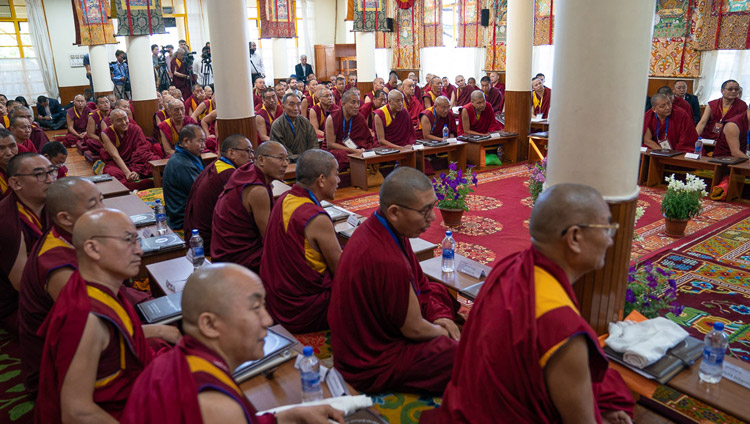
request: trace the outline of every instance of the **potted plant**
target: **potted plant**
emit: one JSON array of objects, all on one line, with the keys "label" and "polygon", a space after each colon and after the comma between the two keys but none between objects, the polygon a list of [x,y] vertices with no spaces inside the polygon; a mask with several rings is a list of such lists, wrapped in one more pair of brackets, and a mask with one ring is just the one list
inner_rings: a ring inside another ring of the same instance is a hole
[{"label": "potted plant", "polygon": [[685,307],[677,302],[677,283],[672,277],[672,271],[647,262],[640,267],[634,266],[630,267],[629,272],[624,315],[628,316],[634,309],[649,319],[660,316],[660,312],[669,311],[678,317]]},{"label": "potted plant", "polygon": [[471,173],[471,183],[458,167],[456,161],[449,164],[449,173],[440,173],[439,180],[432,178],[433,185],[438,201],[437,205],[446,226],[456,226],[460,225],[463,213],[469,209],[466,203],[466,196],[474,191],[471,186],[477,187],[477,174],[471,170],[472,166],[467,167]]},{"label": "potted plant", "polygon": [[536,200],[543,190],[543,186],[546,180],[546,174],[547,158],[545,157],[541,162],[537,162],[533,164],[530,168],[531,173],[528,182],[528,187],[532,200],[532,204],[535,204]]},{"label": "potted plant", "polygon": [[702,198],[708,195],[705,182],[701,179],[691,174],[686,174],[686,182],[676,180],[674,173],[670,176],[665,178],[668,184],[668,187],[661,204],[661,210],[665,219],[666,234],[671,237],[680,237],[684,236],[685,229],[689,220],[701,213],[701,204]]}]

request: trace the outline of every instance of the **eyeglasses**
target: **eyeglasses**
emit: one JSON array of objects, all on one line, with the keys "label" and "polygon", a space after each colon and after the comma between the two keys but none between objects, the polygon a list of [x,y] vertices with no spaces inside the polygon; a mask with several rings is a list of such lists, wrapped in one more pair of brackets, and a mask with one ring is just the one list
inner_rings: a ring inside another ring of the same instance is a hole
[{"label": "eyeglasses", "polygon": [[737,92],[741,90],[739,87],[731,87],[723,89],[727,91],[733,92],[737,91]]},{"label": "eyeglasses", "polygon": [[246,154],[250,155],[254,154],[254,150],[251,148],[242,149],[236,148],[231,149],[237,151],[242,151],[248,153]]},{"label": "eyeglasses", "polygon": [[433,210],[437,203],[437,201],[435,201],[435,202],[422,209],[415,209],[404,205],[398,204],[394,204],[397,206],[413,211],[417,212],[423,215],[424,219],[427,220],[430,212]]},{"label": "eyeglasses", "polygon": [[261,155],[263,156],[273,158],[279,160],[283,162],[290,163],[290,160],[288,156],[277,156],[265,155]]},{"label": "eyeglasses", "polygon": [[106,238],[117,239],[126,243],[133,246],[140,245],[141,240],[140,236],[136,233],[130,233],[126,236],[122,236],[100,235],[95,235],[90,237],[91,239],[98,238]]},{"label": "eyeglasses", "polygon": [[40,171],[35,173],[23,174],[16,174],[16,176],[32,176],[36,178],[38,182],[46,182],[48,178],[54,182],[57,178],[57,174],[58,170],[54,167],[47,171]]},{"label": "eyeglasses", "polygon": [[581,228],[600,228],[605,229],[606,236],[613,237],[619,228],[619,223],[614,223],[612,224],[576,224],[571,226],[567,228],[562,231],[561,235],[565,235],[569,228],[573,226],[577,226]]}]

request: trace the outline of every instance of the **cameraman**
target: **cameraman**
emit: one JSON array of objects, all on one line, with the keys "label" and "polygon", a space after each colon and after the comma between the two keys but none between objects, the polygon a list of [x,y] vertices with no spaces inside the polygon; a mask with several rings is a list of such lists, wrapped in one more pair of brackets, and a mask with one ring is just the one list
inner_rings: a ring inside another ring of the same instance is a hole
[{"label": "cameraman", "polygon": [[172,84],[182,92],[183,98],[187,99],[191,94],[191,88],[189,72],[190,66],[185,59],[187,51],[182,48],[180,48],[176,51],[175,56],[170,65],[171,72],[173,76]]},{"label": "cameraman", "polygon": [[114,94],[119,99],[130,99],[130,86],[128,66],[126,62],[127,57],[125,52],[121,50],[117,50],[115,53],[116,57],[116,61],[112,66],[112,80],[114,84]]},{"label": "cameraman", "polygon": [[251,68],[252,82],[254,83],[256,79],[261,78],[265,78],[263,62],[262,58],[260,54],[256,49],[256,42],[249,42],[250,62]]}]

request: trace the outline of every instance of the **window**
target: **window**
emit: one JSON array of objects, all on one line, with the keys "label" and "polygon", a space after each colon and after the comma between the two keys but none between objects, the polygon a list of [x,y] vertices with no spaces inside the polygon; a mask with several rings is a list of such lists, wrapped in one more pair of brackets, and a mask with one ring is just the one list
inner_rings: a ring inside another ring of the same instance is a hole
[{"label": "window", "polygon": [[[750,51],[746,50],[716,50],[701,53],[701,76],[698,89],[693,90],[699,97],[700,103],[704,104],[710,101],[721,97],[721,84],[725,81],[731,79],[738,81],[741,87],[745,88],[750,86]],[[742,97],[747,103],[748,95],[743,92]]]},{"label": "window", "polygon": [[176,27],[165,28],[169,35],[168,39],[173,41],[166,42],[169,44],[173,44],[177,49],[177,40],[181,39],[185,39],[188,45],[194,52],[197,47],[199,49],[203,46],[191,46],[189,32],[187,22],[187,9],[186,0],[161,0],[161,4],[164,18],[174,18]]},{"label": "window", "polygon": [[0,0],[0,59],[36,57],[30,38],[26,10],[25,0]]}]

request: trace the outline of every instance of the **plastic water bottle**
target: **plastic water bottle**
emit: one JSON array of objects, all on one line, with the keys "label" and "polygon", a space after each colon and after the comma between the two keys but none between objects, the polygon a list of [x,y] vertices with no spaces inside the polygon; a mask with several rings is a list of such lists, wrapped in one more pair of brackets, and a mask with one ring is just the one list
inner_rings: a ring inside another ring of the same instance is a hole
[{"label": "plastic water bottle", "polygon": [[455,241],[452,236],[452,231],[448,230],[450,231],[446,231],[446,235],[441,244],[442,248],[442,272],[453,272],[455,269]]},{"label": "plastic water bottle", "polygon": [[702,155],[703,147],[703,143],[701,139],[700,138],[695,142],[695,146],[694,153],[700,157]]},{"label": "plastic water bottle", "polygon": [[724,324],[720,322],[716,322],[713,326],[713,330],[706,335],[702,362],[699,369],[699,376],[702,381],[708,383],[718,383],[722,378],[724,357],[728,344],[728,338],[724,331]]},{"label": "plastic water bottle", "polygon": [[203,240],[200,236],[198,229],[193,229],[192,234],[190,240],[190,246],[192,253],[192,258],[194,270],[196,270],[202,266],[205,260]]},{"label": "plastic water bottle", "polygon": [[167,226],[165,208],[162,204],[160,199],[156,199],[155,211],[155,216],[156,224],[158,235],[165,235],[167,232]]},{"label": "plastic water bottle", "polygon": [[303,353],[304,357],[300,364],[302,395],[302,402],[309,402],[323,399],[323,395],[320,378],[320,365],[318,360],[313,354],[313,349],[310,345],[303,348]]},{"label": "plastic water bottle", "polygon": [[447,126],[448,125],[444,125],[442,132],[442,136],[443,142],[447,142],[447,141],[449,137],[449,130]]}]

